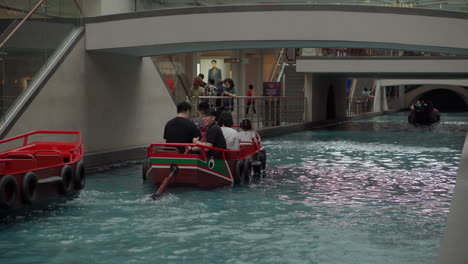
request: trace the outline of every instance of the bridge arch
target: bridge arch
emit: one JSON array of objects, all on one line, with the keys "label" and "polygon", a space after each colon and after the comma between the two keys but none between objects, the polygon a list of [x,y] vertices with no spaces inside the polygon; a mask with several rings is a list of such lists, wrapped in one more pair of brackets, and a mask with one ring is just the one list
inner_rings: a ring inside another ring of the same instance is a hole
[{"label": "bridge arch", "polygon": [[407,107],[415,103],[418,98],[423,97],[433,102],[435,107],[443,111],[466,111],[468,103],[468,88],[463,87],[459,86],[437,85],[423,85],[405,94],[405,103]]}]

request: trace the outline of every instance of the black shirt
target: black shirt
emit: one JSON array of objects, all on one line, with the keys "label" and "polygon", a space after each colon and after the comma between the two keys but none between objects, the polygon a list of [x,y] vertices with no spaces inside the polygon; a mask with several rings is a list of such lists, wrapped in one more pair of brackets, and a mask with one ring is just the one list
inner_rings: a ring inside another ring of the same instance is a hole
[{"label": "black shirt", "polygon": [[[223,133],[221,129],[217,124],[218,123],[214,123],[207,129],[206,134],[206,142],[209,143],[213,144],[213,147],[224,149],[226,149],[227,148],[225,139]],[[215,156],[215,158],[221,158],[221,154],[217,151],[209,151],[211,152],[207,152],[208,156]]]},{"label": "black shirt", "polygon": [[[187,118],[180,117],[176,117],[168,121],[164,129],[164,138],[167,143],[192,143],[194,137],[202,138],[199,130],[195,124]],[[184,148],[180,146],[179,150],[184,153]]]}]

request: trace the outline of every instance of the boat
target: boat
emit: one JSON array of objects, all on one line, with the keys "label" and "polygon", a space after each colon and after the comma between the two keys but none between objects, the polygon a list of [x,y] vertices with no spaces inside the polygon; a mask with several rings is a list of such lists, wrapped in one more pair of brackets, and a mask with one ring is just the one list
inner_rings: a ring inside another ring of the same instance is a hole
[{"label": "boat", "polygon": [[[198,145],[187,143],[157,143],[151,144],[147,150],[147,156],[143,162],[142,171],[143,180],[153,185],[160,185],[155,197],[159,196],[163,193],[167,186],[189,186],[204,189],[218,188],[225,186],[231,186],[236,183],[245,183],[250,181],[254,175],[259,175],[266,167],[266,150],[261,146],[260,137],[257,133],[257,137],[249,141],[240,141],[240,150],[221,149],[212,147],[200,146],[202,149],[200,153],[191,153],[189,149]],[[209,155],[209,151],[218,151],[220,154],[218,158]]]},{"label": "boat", "polygon": [[0,140],[0,215],[4,216],[14,212],[47,205],[64,198],[74,198],[85,185],[85,169],[83,157],[83,145],[81,139],[81,133],[77,131],[35,131],[6,139]]},{"label": "boat", "polygon": [[438,110],[432,107],[415,107],[410,113],[408,117],[408,121],[410,124],[417,125],[430,125],[440,121],[440,115]]}]

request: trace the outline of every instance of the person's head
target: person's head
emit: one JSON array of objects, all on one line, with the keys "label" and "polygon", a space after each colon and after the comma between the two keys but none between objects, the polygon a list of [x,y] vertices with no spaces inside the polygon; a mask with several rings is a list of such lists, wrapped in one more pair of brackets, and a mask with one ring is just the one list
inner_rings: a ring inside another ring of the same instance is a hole
[{"label": "person's head", "polygon": [[192,108],[190,104],[186,102],[182,102],[177,105],[177,112],[178,116],[182,116],[188,118],[190,116],[191,110]]},{"label": "person's head", "polygon": [[214,58],[211,62],[212,67],[215,68],[217,67],[217,62]]},{"label": "person's head", "polygon": [[214,78],[210,78],[209,77],[208,82],[210,85],[214,85],[215,82]]},{"label": "person's head", "polygon": [[233,121],[232,114],[229,112],[223,111],[219,116],[218,120],[218,124],[220,127],[224,126],[228,127],[232,127],[233,125]]},{"label": "person's head", "polygon": [[240,125],[241,129],[246,130],[244,131],[250,130],[252,129],[252,125],[250,120],[249,119],[245,119],[241,121]]},{"label": "person's head", "polygon": [[364,91],[368,91],[368,88],[364,88]]},{"label": "person's head", "polygon": [[203,80],[205,76],[203,76],[205,75],[201,73],[197,76],[199,77]]},{"label": "person's head", "polygon": [[197,109],[199,116],[202,116],[203,113],[210,108],[210,105],[206,102],[202,102],[198,105]]},{"label": "person's head", "polygon": [[253,89],[254,88],[252,84],[249,84],[249,89]]},{"label": "person's head", "polygon": [[218,80],[217,86],[222,86],[224,84],[224,80],[220,80],[219,82]]},{"label": "person's head", "polygon": [[203,86],[203,82],[202,78],[198,77],[194,78],[193,82],[193,86],[194,88],[198,88]]},{"label": "person's head", "polygon": [[235,85],[234,84],[233,80],[229,78],[227,78],[224,80],[224,84],[226,88],[234,88]]},{"label": "person's head", "polygon": [[202,119],[205,126],[209,126],[215,122],[216,118],[216,113],[215,109],[212,108],[208,108],[202,115]]}]

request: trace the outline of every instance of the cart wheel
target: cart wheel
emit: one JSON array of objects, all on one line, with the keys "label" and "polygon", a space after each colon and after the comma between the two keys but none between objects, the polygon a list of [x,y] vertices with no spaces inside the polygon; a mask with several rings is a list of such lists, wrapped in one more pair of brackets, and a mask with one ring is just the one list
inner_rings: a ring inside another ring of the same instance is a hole
[{"label": "cart wheel", "polygon": [[33,172],[30,172],[26,173],[23,179],[22,188],[23,199],[25,203],[30,204],[34,203],[33,202],[36,198],[37,191],[38,181],[37,175]]},{"label": "cart wheel", "polygon": [[18,185],[15,179],[12,175],[5,175],[0,181],[0,208],[7,209],[9,209],[15,206],[17,200],[18,192],[17,187]]},{"label": "cart wheel", "polygon": [[244,179],[244,174],[245,160],[239,160],[236,165],[236,169],[234,181],[236,184],[240,184],[243,183]]},{"label": "cart wheel", "polygon": [[244,182],[247,183],[251,181],[252,171],[251,161],[249,160],[245,160],[244,167],[243,178],[244,176]]},{"label": "cart wheel", "polygon": [[62,195],[63,194],[67,194],[73,191],[73,170],[71,166],[69,165],[65,165],[62,169],[60,174],[62,179],[60,187]]},{"label": "cart wheel", "polygon": [[150,165],[149,166],[149,162],[150,162],[148,157],[146,158],[145,158],[142,164],[142,178],[145,183],[146,180],[146,175]]},{"label": "cart wheel", "polygon": [[266,150],[262,150],[261,153],[262,153],[261,158],[262,166],[262,170],[265,170],[266,168],[267,159]]}]

